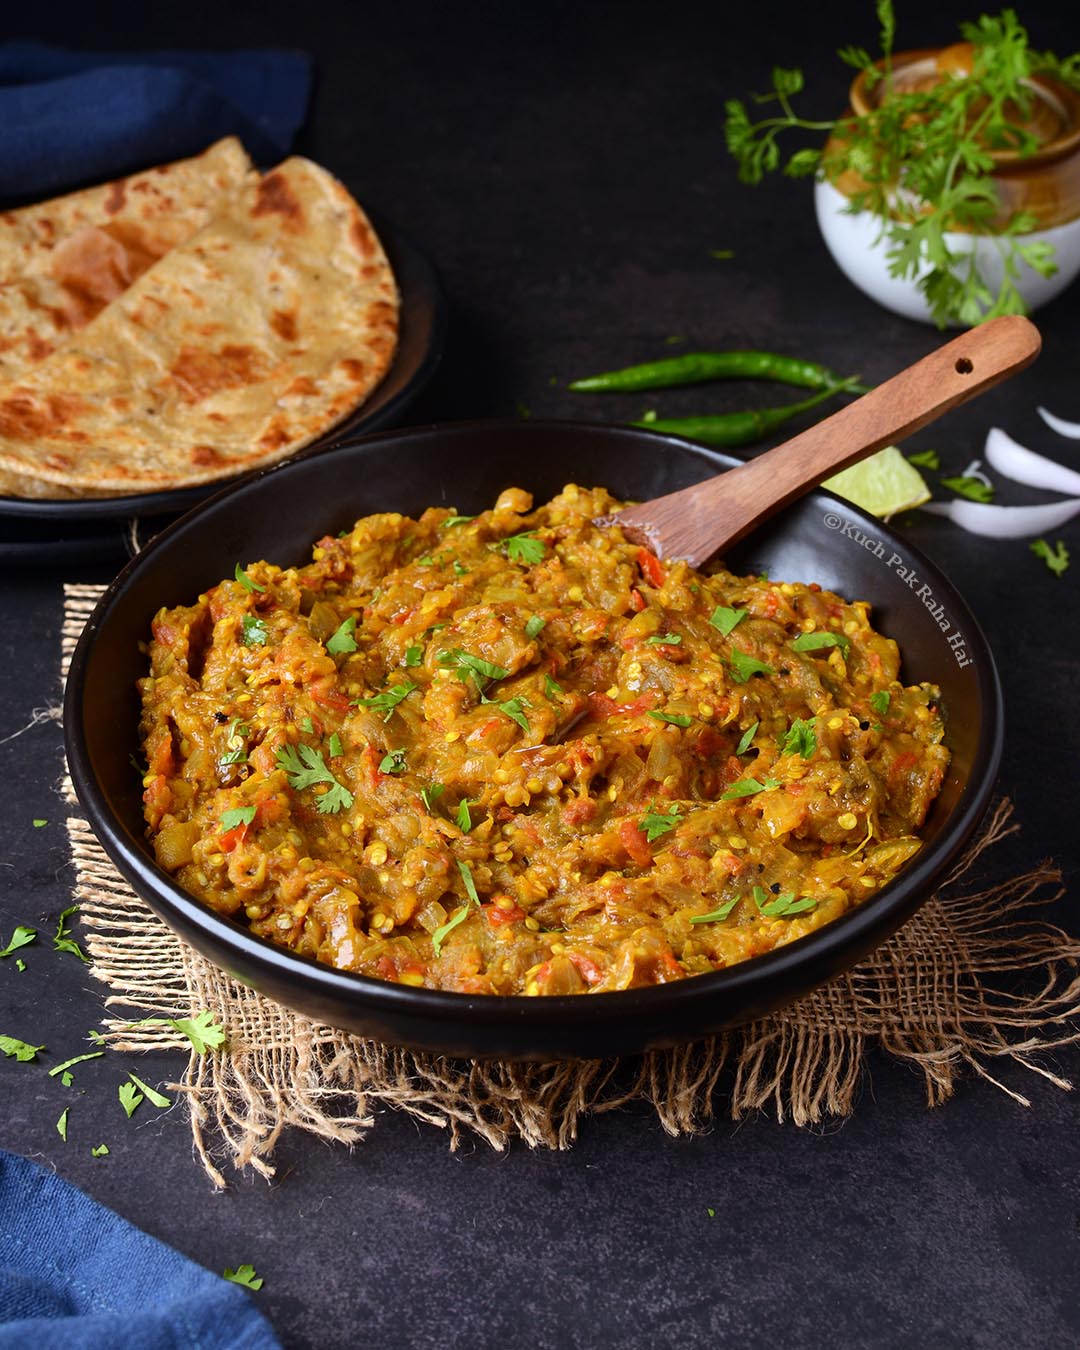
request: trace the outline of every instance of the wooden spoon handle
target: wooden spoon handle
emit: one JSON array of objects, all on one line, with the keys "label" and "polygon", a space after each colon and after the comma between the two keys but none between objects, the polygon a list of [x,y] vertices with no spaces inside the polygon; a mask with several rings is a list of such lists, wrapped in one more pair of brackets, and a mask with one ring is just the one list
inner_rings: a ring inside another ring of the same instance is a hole
[{"label": "wooden spoon handle", "polygon": [[744,465],[686,489],[625,510],[613,518],[630,537],[646,544],[662,558],[684,558],[695,568],[740,539],[756,525],[824,479],[909,434],[1029,365],[1039,353],[1042,341],[1036,327],[1022,316],[1003,316],[966,332],[817,424]]}]

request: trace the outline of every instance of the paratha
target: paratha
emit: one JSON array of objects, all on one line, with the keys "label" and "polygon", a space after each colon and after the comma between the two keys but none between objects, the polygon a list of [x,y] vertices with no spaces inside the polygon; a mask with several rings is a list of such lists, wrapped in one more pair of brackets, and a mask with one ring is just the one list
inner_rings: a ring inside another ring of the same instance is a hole
[{"label": "paratha", "polygon": [[365,214],[332,174],[296,156],[241,188],[203,230],[165,255],[66,344],[0,393],[0,471],[33,480],[25,495],[47,495],[51,483],[62,491],[140,492],[214,481],[281,458],[316,439],[359,405],[382,379],[395,352],[398,326],[398,295],[389,263]]},{"label": "paratha", "polygon": [[198,156],[0,215],[0,382],[17,379],[77,332],[159,258],[200,230],[255,171],[238,140],[228,137]]}]

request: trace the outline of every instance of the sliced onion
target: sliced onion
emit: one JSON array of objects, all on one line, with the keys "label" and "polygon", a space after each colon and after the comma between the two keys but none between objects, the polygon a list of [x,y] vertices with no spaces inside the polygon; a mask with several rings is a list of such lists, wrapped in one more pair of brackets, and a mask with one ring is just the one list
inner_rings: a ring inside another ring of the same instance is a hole
[{"label": "sliced onion", "polygon": [[1030,506],[1002,506],[959,499],[946,502],[929,502],[919,509],[950,519],[968,532],[994,538],[1019,538],[1043,535],[1058,528],[1080,513],[1080,497],[1050,504]]},{"label": "sliced onion", "polygon": [[1026,486],[1067,493],[1080,493],[1080,472],[1034,452],[1020,445],[1001,429],[994,426],[988,433],[984,449],[987,462],[999,473]]},{"label": "sliced onion", "polygon": [[974,479],[980,482],[986,487],[992,491],[994,489],[994,485],[990,478],[982,469],[982,460],[974,460],[964,469],[961,476]]},{"label": "sliced onion", "polygon": [[1060,418],[1051,413],[1043,407],[1039,407],[1035,410],[1051,428],[1063,436],[1072,439],[1080,439],[1080,423],[1070,422]]}]

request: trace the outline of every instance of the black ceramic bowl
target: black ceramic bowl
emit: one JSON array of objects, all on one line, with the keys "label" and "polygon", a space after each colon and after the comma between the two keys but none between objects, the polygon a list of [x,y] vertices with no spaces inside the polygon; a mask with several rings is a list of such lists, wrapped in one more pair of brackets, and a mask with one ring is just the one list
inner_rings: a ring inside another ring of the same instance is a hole
[{"label": "black ceramic bowl", "polygon": [[146,666],[138,648],[158,607],[187,602],[244,562],[264,558],[284,566],[305,562],[315,538],[350,527],[357,517],[385,509],[417,514],[432,503],[477,513],[509,485],[524,486],[544,501],[569,481],[606,486],[620,496],[646,499],[687,485],[735,463],[731,458],[655,433],[596,425],[515,421],[447,425],[377,434],[308,459],[276,466],[224,492],[162,533],[127,566],[100,601],[75,652],[67,687],[65,718],[68,758],[75,786],[99,839],[123,875],[168,924],[209,959],[268,996],[334,1026],[414,1048],[472,1057],[591,1057],[638,1052],[699,1037],[772,1010],[846,969],[913,914],[972,832],[987,804],[1000,754],[1003,711],[991,653],[962,599],[930,562],[880,522],[822,490],[804,498],[740,545],[727,559],[732,569],[809,582],[873,603],[876,625],[900,643],[906,681],[930,680],[941,686],[953,763],[925,829],[925,847],[903,874],[861,907],[786,947],[724,971],[656,987],[592,996],[549,998],[475,996],[414,988],[342,972],[274,946],[186,895],[156,863],[144,837],[139,783],[129,759],[138,750],[135,682]]}]

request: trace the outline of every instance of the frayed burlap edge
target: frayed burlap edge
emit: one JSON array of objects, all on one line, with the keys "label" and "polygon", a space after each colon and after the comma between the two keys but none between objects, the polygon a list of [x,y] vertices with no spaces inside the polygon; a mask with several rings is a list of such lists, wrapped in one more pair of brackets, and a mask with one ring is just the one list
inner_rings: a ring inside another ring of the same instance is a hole
[{"label": "frayed burlap edge", "polygon": [[[168,1027],[132,1025],[143,1017],[188,1017],[208,1008],[228,1034],[224,1050],[191,1056],[182,1082],[173,1086],[188,1100],[195,1152],[216,1185],[226,1184],[219,1161],[273,1176],[272,1156],[283,1131],[291,1127],[351,1145],[361,1140],[380,1109],[391,1107],[447,1131],[452,1148],[469,1135],[502,1150],[516,1137],[531,1147],[566,1148],[575,1140],[582,1118],[643,1100],[671,1136],[697,1132],[709,1125],[721,1097],[732,1119],[765,1108],[801,1127],[852,1112],[870,1050],[875,1047],[921,1071],[929,1106],[947,1101],[962,1070],[972,1070],[1026,1106],[1028,1099],[990,1074],[995,1061],[1012,1060],[1067,1090],[1072,1085],[1033,1057],[1080,1040],[1070,1020],[1080,1016],[1080,941],[1024,912],[1061,897],[1060,872],[1048,863],[980,890],[974,881],[984,852],[1017,828],[1006,800],[991,811],[979,836],[931,899],[907,925],[858,966],[790,1007],[716,1038],[626,1061],[525,1064],[461,1061],[404,1050],[340,1032],[272,1003],[231,979],[180,941],[122,881],[84,819],[72,815],[68,830],[91,973],[108,987],[106,1029],[109,1044],[125,1052],[191,1048],[185,1038]],[[99,592],[98,587],[67,587],[63,639],[63,669]]]}]

